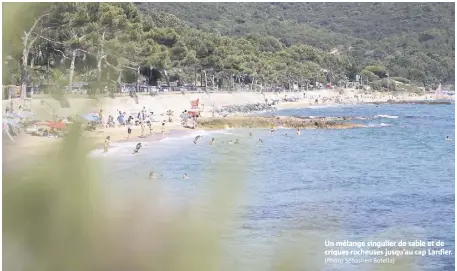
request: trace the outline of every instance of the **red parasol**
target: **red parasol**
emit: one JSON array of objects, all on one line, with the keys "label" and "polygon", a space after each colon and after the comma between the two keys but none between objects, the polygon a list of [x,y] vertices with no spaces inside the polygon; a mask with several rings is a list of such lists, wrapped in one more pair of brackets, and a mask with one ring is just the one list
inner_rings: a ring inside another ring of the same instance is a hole
[{"label": "red parasol", "polygon": [[33,125],[42,126],[47,126],[51,123],[48,121],[39,121],[32,124],[35,124]]},{"label": "red parasol", "polygon": [[62,122],[51,122],[49,124],[48,122],[48,126],[51,128],[58,129],[64,129],[66,128],[66,124]]}]

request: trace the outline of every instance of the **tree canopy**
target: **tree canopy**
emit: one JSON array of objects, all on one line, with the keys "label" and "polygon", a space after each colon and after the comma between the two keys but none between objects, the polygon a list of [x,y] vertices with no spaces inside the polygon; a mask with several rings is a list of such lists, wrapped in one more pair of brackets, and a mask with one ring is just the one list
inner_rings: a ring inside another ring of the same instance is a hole
[{"label": "tree canopy", "polygon": [[[9,4],[3,9],[4,15],[27,10],[30,15],[24,21],[5,32],[10,41],[3,51],[4,65],[3,82],[15,83],[28,73],[32,74],[32,81],[37,83],[45,78],[53,78],[54,70],[58,69],[68,76],[69,86],[76,80],[92,81],[100,83],[113,81],[136,82],[143,76],[152,84],[157,84],[158,79],[168,81],[168,77],[178,78],[182,83],[196,83],[198,74],[205,72],[208,81],[221,82],[226,86],[236,82],[288,87],[292,82],[301,84],[315,78],[327,78],[332,81],[355,79],[355,75],[359,74],[371,81],[382,79],[387,74],[423,85],[454,81],[454,15],[449,3],[236,3],[49,3],[45,4]],[[28,30],[35,42],[28,45],[25,59],[22,39]],[[331,71],[331,76],[325,76],[324,71]],[[448,27],[437,27],[441,23]]]}]

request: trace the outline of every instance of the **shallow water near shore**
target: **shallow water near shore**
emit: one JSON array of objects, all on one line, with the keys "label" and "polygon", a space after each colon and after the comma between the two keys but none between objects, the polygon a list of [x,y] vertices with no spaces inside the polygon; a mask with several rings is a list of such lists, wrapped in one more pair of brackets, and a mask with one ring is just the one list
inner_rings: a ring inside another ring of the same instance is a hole
[{"label": "shallow water near shore", "polygon": [[[454,250],[454,142],[445,141],[446,136],[454,137],[454,105],[390,105],[386,104],[279,110],[275,114],[293,116],[352,116],[361,117],[358,121],[371,127],[345,130],[303,130],[300,136],[291,129],[278,129],[274,135],[265,129],[232,129],[223,131],[197,132],[183,136],[164,139],[142,148],[138,155],[131,155],[134,143],[116,154],[104,157],[109,174],[105,182],[107,191],[120,198],[129,190],[140,185],[147,191],[154,191],[153,181],[148,179],[149,172],[154,171],[161,175],[155,182],[161,189],[160,198],[165,202],[186,208],[187,204],[202,195],[212,179],[207,176],[222,157],[231,161],[230,166],[245,166],[247,171],[243,193],[243,201],[237,204],[236,211],[241,218],[232,224],[233,232],[225,234],[223,252],[226,263],[220,270],[251,270],[250,265],[255,264],[256,270],[268,270],[272,264],[269,260],[276,251],[272,248],[282,239],[295,240],[294,236],[287,237],[287,232],[295,231],[311,233],[321,239],[310,248],[303,248],[303,254],[311,253],[319,268],[314,270],[366,270],[370,268],[366,265],[332,264],[324,265],[324,241],[348,240],[353,241],[412,239],[433,241],[442,240],[445,248]],[[416,258],[413,264],[425,270],[454,270],[454,256],[427,257]],[[197,134],[203,135],[198,144],[193,144],[193,137]],[[240,139],[240,144],[228,144],[228,140]],[[208,143],[213,136],[217,143],[212,146]],[[238,158],[249,154],[247,161]],[[181,178],[187,172],[189,179]],[[263,140],[261,144],[257,142],[259,138]],[[252,150],[246,155],[246,149]]]}]

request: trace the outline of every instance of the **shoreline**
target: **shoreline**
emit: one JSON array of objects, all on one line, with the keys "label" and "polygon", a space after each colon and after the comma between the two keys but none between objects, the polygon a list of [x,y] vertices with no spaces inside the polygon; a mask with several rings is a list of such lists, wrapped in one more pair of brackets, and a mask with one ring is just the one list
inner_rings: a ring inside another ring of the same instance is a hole
[{"label": "shoreline", "polygon": [[[200,128],[192,129],[182,127],[178,116],[182,110],[190,108],[189,101],[196,99],[200,99],[202,118],[213,118],[212,110],[220,109],[225,106],[242,105],[261,103],[265,104],[265,98],[269,100],[277,100],[282,97],[304,95],[300,92],[287,92],[285,93],[266,93],[262,95],[258,93],[214,93],[210,94],[200,93],[195,93],[183,95],[165,95],[157,97],[143,97],[139,104],[135,104],[131,98],[109,100],[103,98],[98,101],[82,99],[69,100],[74,103],[70,109],[61,109],[61,115],[76,111],[81,112],[96,112],[102,108],[105,112],[113,113],[120,109],[131,114],[139,111],[143,106],[154,111],[154,117],[156,121],[152,123],[153,135],[149,137],[149,130],[146,126],[144,133],[144,138],[139,137],[141,133],[139,126],[133,126],[132,133],[130,139],[126,140],[127,132],[127,127],[103,128],[93,132],[83,132],[84,140],[92,141],[94,148],[103,148],[103,143],[106,136],[111,136],[111,144],[131,142],[157,142],[166,137],[176,137],[188,135],[200,130],[206,131],[215,129]],[[309,108],[316,107],[328,107],[351,106],[370,104],[376,105],[381,104],[448,104],[455,100],[453,96],[446,99],[434,99],[433,95],[420,96],[409,93],[398,94],[394,97],[392,93],[378,93],[364,94],[356,91],[341,94],[334,90],[307,92],[306,97],[294,102],[280,102],[274,105],[274,111],[270,112],[275,115],[276,110]],[[22,135],[15,138],[15,142],[10,142],[5,138],[2,143],[4,148],[3,155],[5,162],[14,161],[13,156],[19,159],[41,151],[45,147],[55,145],[51,143],[61,141],[61,139],[46,138]],[[46,114],[42,114],[45,110],[38,99],[32,99],[27,106],[37,115],[38,119],[46,119]],[[171,110],[175,112],[172,123],[166,122],[165,136],[161,136],[161,122],[167,120],[166,111]],[[262,112],[253,112],[241,113],[229,113],[228,116],[234,117],[239,116],[250,117],[262,114]],[[222,114],[215,114],[214,119],[223,119]],[[3,107],[10,106],[10,101],[4,101]],[[315,103],[316,98],[319,102]]]}]

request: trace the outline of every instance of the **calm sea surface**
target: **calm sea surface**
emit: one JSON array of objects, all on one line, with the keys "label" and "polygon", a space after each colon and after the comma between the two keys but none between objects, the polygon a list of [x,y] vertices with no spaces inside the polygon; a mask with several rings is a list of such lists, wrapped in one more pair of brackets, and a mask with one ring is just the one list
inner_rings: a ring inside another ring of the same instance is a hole
[{"label": "calm sea surface", "polygon": [[[274,265],[274,261],[289,249],[303,261],[308,268],[299,270],[371,270],[371,265],[324,264],[324,251],[332,248],[323,246],[325,241],[362,241],[405,240],[444,241],[444,248],[454,250],[454,142],[445,141],[447,134],[454,140],[454,105],[369,105],[277,111],[281,115],[378,117],[374,119],[358,121],[368,124],[369,128],[342,130],[304,130],[299,137],[292,129],[280,129],[274,134],[262,129],[204,132],[198,145],[192,144],[193,136],[166,139],[153,145],[144,147],[137,156],[131,155],[135,143],[120,146],[104,159],[109,167],[110,179],[106,182],[109,188],[120,197],[141,182],[146,189],[154,190],[147,175],[152,170],[164,175],[159,180],[162,200],[186,207],[191,201],[204,195],[210,185],[223,178],[242,184],[242,200],[236,203],[235,212],[241,217],[232,224],[233,231],[224,235],[222,250],[225,261],[220,270],[268,270]],[[414,270],[454,270],[454,256],[413,257]],[[282,246],[290,240],[299,244],[293,247]],[[213,136],[218,143],[211,147],[209,141]],[[226,144],[238,137],[240,144]],[[181,178],[186,172],[190,179]],[[263,144],[256,143],[259,138],[263,139]]]}]

